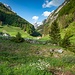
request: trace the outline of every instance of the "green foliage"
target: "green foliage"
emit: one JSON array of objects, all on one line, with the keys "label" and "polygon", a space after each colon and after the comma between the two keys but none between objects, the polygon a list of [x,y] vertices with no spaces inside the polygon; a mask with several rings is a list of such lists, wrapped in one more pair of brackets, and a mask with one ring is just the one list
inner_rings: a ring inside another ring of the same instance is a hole
[{"label": "green foliage", "polygon": [[51,26],[51,28],[49,34],[52,41],[54,43],[59,45],[61,40],[60,31],[59,27],[56,21],[55,20]]},{"label": "green foliage", "polygon": [[[59,25],[62,30],[62,28],[64,29],[64,28],[67,28],[70,25],[70,23],[74,22],[75,21],[75,0],[66,0],[68,2],[62,7],[62,5],[61,6],[62,8],[58,11],[58,13],[55,14],[55,12],[56,10],[53,12],[52,17],[55,17],[56,14],[58,14],[57,21]],[[49,19],[51,19],[51,16],[49,16],[46,21],[48,21],[42,26],[43,28],[40,29],[40,30],[43,29],[42,31],[44,31],[45,36],[47,34],[49,33],[48,29],[51,24],[54,21]],[[58,9],[60,8],[58,7]],[[49,25],[47,26],[47,24]],[[55,14],[55,15],[54,14]],[[53,15],[54,15],[54,16]],[[48,23],[49,23],[49,24]]]},{"label": "green foliage", "polygon": [[74,21],[73,17],[74,19],[74,14],[73,13],[69,13],[71,14],[61,16],[59,19],[59,22],[60,28],[67,28],[70,24],[71,23]]},{"label": "green foliage", "polygon": [[75,64],[75,56],[65,56],[65,58],[64,56],[62,60],[65,61],[63,62],[70,64],[68,63]]},{"label": "green foliage", "polygon": [[28,33],[32,36],[36,37],[37,36],[41,36],[41,34],[35,30],[34,26],[30,25],[31,26],[27,26],[26,29],[27,33]]},{"label": "green foliage", "polygon": [[59,12],[59,16],[61,16],[65,14],[65,15],[70,13],[74,13],[75,11],[75,0],[70,0]]},{"label": "green foliage", "polygon": [[62,41],[62,46],[66,48],[70,47],[71,45],[70,38],[73,36],[71,32],[69,31],[68,30],[65,34],[65,35]]},{"label": "green foliage", "polygon": [[18,32],[15,39],[15,42],[19,43],[24,41],[24,39],[22,38],[20,33]]},{"label": "green foliage", "polygon": [[31,36],[33,34],[35,30],[34,26],[30,25],[29,27],[28,24],[26,28],[27,34],[28,32]]},{"label": "green foliage", "polygon": [[0,32],[0,35],[3,35],[3,32]]},{"label": "green foliage", "polygon": [[[55,47],[54,45],[53,47],[49,45],[50,46],[46,45],[43,45],[39,44],[41,45],[30,44],[25,42],[21,43],[18,43],[12,42],[9,40],[4,40],[0,39],[0,74],[3,75],[31,75],[29,74],[34,75],[55,75],[51,73],[51,69],[55,69],[54,70],[55,73],[55,70],[64,71],[64,70],[67,71],[67,70],[70,71],[75,72],[75,68],[74,70],[75,64],[74,66],[75,60],[74,61],[75,57],[73,54],[73,53],[70,52],[70,53],[67,52],[69,51],[66,51],[67,54],[63,53],[64,54],[54,54],[60,56],[58,57],[50,57],[50,54],[48,57],[49,52],[48,50],[48,55],[46,52],[47,52],[48,48],[50,51],[50,48],[54,48],[54,49],[56,48],[57,50],[57,46]],[[44,55],[45,54],[47,54],[47,56],[45,56],[42,54],[37,54],[35,53],[37,50],[42,53],[43,53],[43,50],[44,51]],[[70,54],[71,55],[73,56],[69,57],[69,55]],[[44,50],[45,50],[47,51],[45,52]],[[67,55],[67,57],[64,56]],[[58,48],[59,50],[59,47]],[[69,63],[70,62],[72,63]]]},{"label": "green foliage", "polygon": [[44,24],[43,29],[43,34],[45,37],[48,33],[49,35],[49,28],[50,30],[49,23],[45,23],[47,24]]},{"label": "green foliage", "polygon": [[0,25],[6,25],[10,26],[11,25],[12,26],[19,27],[25,31],[23,32],[27,31],[31,36],[33,34],[35,30],[34,26],[24,19],[19,16],[15,13],[8,9],[1,3],[0,4]]},{"label": "green foliage", "polygon": [[24,39],[22,38],[20,33],[18,32],[16,35],[16,37],[12,37],[11,40],[12,41],[16,42],[17,43],[25,42],[24,41]]}]

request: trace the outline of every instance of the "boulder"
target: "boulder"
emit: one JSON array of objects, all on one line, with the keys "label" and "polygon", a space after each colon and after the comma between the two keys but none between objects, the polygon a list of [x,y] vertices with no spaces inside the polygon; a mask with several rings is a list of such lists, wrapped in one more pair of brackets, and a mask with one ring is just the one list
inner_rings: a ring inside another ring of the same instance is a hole
[{"label": "boulder", "polygon": [[61,54],[62,53],[64,52],[62,51],[64,50],[60,49],[56,51]]}]

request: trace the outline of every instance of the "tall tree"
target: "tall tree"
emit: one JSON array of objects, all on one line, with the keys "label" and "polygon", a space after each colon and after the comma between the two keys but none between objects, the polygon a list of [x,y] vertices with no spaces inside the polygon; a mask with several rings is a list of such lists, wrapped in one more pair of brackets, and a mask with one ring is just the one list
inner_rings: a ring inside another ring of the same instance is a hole
[{"label": "tall tree", "polygon": [[51,26],[50,32],[49,33],[52,43],[54,43],[58,45],[60,44],[61,37],[60,34],[60,30],[58,25],[56,21],[54,21]]}]

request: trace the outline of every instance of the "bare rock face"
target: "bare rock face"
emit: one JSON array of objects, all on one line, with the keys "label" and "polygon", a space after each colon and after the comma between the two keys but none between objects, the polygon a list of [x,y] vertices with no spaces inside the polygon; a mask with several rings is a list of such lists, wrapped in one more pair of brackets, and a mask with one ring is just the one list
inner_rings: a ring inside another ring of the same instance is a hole
[{"label": "bare rock face", "polygon": [[64,0],[66,1],[61,5],[57,8],[59,9],[57,9],[50,14],[46,20],[45,23],[48,23],[49,21],[50,25],[57,19],[59,12],[63,6],[67,4],[68,2],[68,0]]},{"label": "bare rock face", "polygon": [[5,4],[3,5],[10,10],[12,10],[12,9],[9,5]]}]

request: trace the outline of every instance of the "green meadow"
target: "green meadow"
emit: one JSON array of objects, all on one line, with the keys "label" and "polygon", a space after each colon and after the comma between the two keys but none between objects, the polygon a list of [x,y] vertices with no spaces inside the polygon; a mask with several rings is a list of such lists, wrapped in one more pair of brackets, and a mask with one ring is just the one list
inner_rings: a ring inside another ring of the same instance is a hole
[{"label": "green meadow", "polygon": [[23,31],[20,27],[9,26],[5,25],[6,26],[0,26],[0,32],[2,32],[10,34],[12,36],[16,36],[17,33],[20,32],[22,36],[22,37],[27,38],[34,38],[28,34],[28,33]]},{"label": "green meadow", "polygon": [[[35,44],[25,43],[27,42],[19,43],[11,42],[10,40],[6,40],[2,38],[0,38],[0,74],[3,75],[55,75],[55,73],[65,73],[65,75],[67,71],[68,72],[72,74],[75,74],[75,55],[72,51],[71,53],[70,51],[58,46],[48,45]],[[65,51],[62,54],[55,52],[52,54],[50,51],[50,49],[62,49]]]},{"label": "green meadow", "polygon": [[[73,51],[71,47],[70,51],[68,47],[68,49],[60,47],[61,46],[57,46],[50,43],[48,44],[35,43],[35,44],[28,43],[25,41],[21,43],[17,43],[6,39],[4,38],[0,38],[0,74],[3,75],[56,75],[60,74],[58,75],[65,74],[63,75],[70,74],[75,75],[75,53],[73,52],[75,48],[74,46]],[[11,26],[0,26],[0,32],[7,33],[11,35],[9,36],[16,36],[17,33],[20,32],[22,37],[24,38],[37,39],[37,37],[33,37],[28,34],[28,33],[23,31],[23,30],[20,29],[22,28]],[[74,31],[75,33],[74,27],[74,23],[70,23],[72,24],[68,27],[69,28],[63,29],[60,31],[62,40],[64,36],[66,31],[70,31],[74,36],[70,38],[71,43],[74,44],[75,44],[75,36]],[[37,40],[38,41],[43,42],[48,41],[50,40],[50,36],[48,35],[45,36]],[[54,52],[52,53],[51,54],[50,50],[59,50],[62,49],[63,51],[63,53]]]}]

